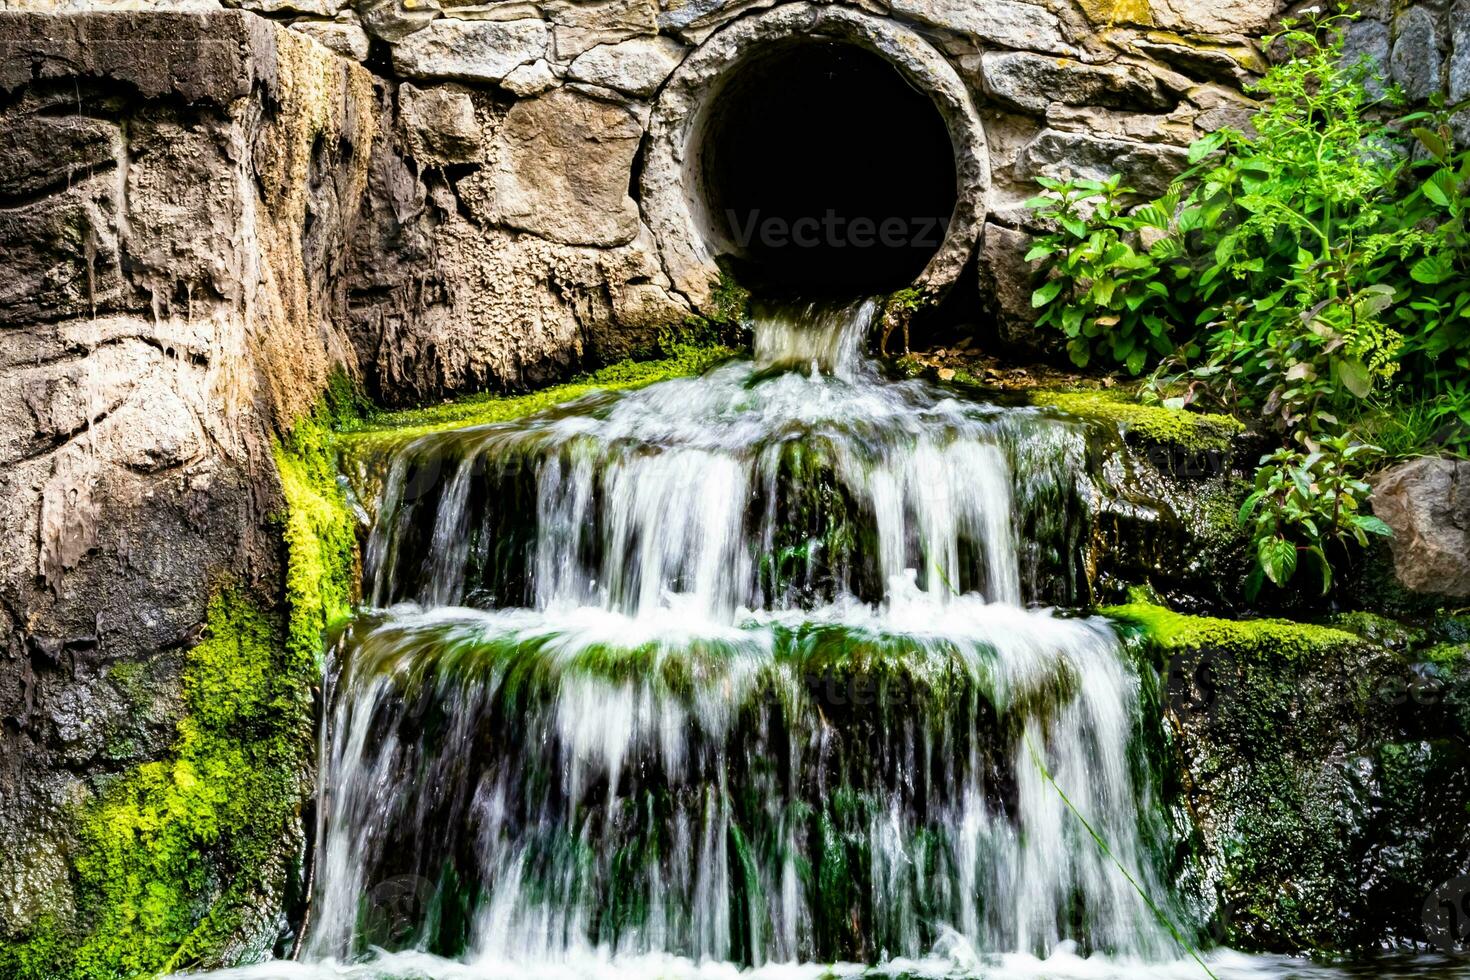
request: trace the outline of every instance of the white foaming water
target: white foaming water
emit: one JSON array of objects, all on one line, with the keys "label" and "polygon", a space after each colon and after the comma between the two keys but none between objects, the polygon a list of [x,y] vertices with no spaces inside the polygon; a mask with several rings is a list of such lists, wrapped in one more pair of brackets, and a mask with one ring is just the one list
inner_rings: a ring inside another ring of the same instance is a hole
[{"label": "white foaming water", "polygon": [[[1029,411],[962,402],[924,383],[884,381],[859,355],[876,307],[871,303],[767,319],[756,326],[756,359],[618,396],[599,394],[526,420],[428,436],[400,449],[391,461],[367,555],[366,593],[374,606],[346,640],[328,693],[331,711],[323,737],[316,873],[303,964],[269,963],[223,977],[790,977],[878,975],[1009,977],[1201,976],[1148,900],[1190,937],[1194,932],[1167,885],[1165,832],[1136,740],[1140,682],[1106,623],[1023,606],[1070,574],[1080,433]],[[1279,975],[1277,962],[1220,952],[1209,961],[1222,977]]]}]

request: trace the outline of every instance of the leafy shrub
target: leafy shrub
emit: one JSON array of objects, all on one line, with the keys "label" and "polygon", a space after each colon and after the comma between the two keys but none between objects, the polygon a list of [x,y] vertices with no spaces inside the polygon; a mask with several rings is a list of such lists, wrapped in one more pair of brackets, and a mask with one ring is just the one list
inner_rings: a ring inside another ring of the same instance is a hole
[{"label": "leafy shrub", "polygon": [[1043,194],[1029,203],[1055,230],[1039,238],[1030,258],[1041,261],[1042,281],[1033,297],[1042,325],[1064,333],[1074,363],[1112,362],[1137,375],[1153,366],[1148,392],[1171,407],[1205,404],[1255,416],[1284,448],[1264,458],[1259,490],[1243,519],[1256,533],[1261,574],[1281,586],[1301,564],[1321,564],[1324,586],[1331,583],[1326,547],[1388,530],[1359,513],[1368,490],[1360,477],[1381,452],[1362,436],[1383,436],[1395,454],[1470,450],[1470,236],[1466,227],[1470,153],[1456,147],[1442,107],[1402,115],[1397,91],[1383,88],[1370,61],[1346,61],[1342,35],[1353,15],[1343,12],[1287,26],[1268,42],[1284,50],[1253,91],[1260,101],[1247,130],[1219,130],[1190,148],[1190,168],[1162,198],[1127,209],[1136,196],[1116,178],[1105,181],[1042,181]]}]

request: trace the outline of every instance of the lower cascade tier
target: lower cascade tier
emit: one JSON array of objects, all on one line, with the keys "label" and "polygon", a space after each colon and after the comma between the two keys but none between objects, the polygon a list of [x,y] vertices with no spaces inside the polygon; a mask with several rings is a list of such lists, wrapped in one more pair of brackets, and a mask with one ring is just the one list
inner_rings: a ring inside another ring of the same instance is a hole
[{"label": "lower cascade tier", "polygon": [[638,618],[589,606],[549,611],[398,607],[362,620],[346,639],[332,697],[309,956],[350,960],[377,947],[519,963],[656,954],[750,965],[778,962],[883,962],[961,943],[979,950],[1046,954],[1069,940],[1081,951],[1162,960],[1184,955],[1162,918],[1178,918],[1150,847],[1167,839],[1136,738],[1140,686],[1108,624],[955,596],[939,602],[902,581],[882,609],[848,601],[801,612],[751,613],[726,625],[702,621],[676,605]]}]

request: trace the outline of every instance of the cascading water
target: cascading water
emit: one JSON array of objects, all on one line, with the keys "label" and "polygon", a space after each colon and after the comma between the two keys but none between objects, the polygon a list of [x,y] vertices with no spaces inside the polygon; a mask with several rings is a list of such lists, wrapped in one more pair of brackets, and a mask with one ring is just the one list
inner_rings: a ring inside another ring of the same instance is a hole
[{"label": "cascading water", "polygon": [[631,963],[632,976],[796,963],[973,975],[1007,957],[1092,954],[1109,963],[1178,963],[1184,951],[1161,919],[1177,915],[1157,857],[1167,836],[1136,739],[1141,685],[1107,623],[1026,605],[1070,596],[1086,524],[1082,428],[1029,411],[968,402],[919,381],[887,381],[859,356],[875,304],[765,316],[755,326],[755,358],[621,395],[600,393],[521,421],[432,434],[397,448],[387,461],[366,560],[367,610],[338,647],[323,738],[315,882],[303,958],[324,965],[369,961],[391,976],[575,975]]}]

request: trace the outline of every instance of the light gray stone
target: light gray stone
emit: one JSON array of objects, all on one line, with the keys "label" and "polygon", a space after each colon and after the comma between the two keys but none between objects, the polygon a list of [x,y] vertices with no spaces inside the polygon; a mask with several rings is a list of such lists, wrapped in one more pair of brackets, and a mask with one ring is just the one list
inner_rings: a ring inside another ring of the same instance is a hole
[{"label": "light gray stone", "polygon": [[549,62],[543,58],[530,64],[519,66],[508,74],[501,82],[501,86],[516,96],[523,98],[533,97],[554,87],[558,82],[557,76]]},{"label": "light gray stone", "polygon": [[1086,133],[1064,132],[1047,128],[1022,150],[1017,163],[1016,179],[1028,181],[1039,175],[1060,179],[1071,177],[1103,180],[1115,173],[1123,174],[1127,185],[1144,195],[1157,195],[1166,191],[1170,183],[1187,165],[1187,149],[1163,144],[1148,144],[1096,137]]},{"label": "light gray stone", "polygon": [[892,0],[891,7],[894,12],[917,21],[963,35],[979,44],[1056,54],[1077,54],[1077,49],[1067,40],[1058,17],[1038,5],[1012,0],[988,0],[980,4],[969,0]]},{"label": "light gray stone", "polygon": [[1041,115],[1054,101],[1069,105],[1089,105],[1107,108],[1135,108],[1152,111],[1168,108],[1172,104],[1149,74],[1141,68],[1127,65],[1091,66],[1069,59],[1019,52],[998,52],[981,55],[980,73],[983,89],[987,95],[1020,109]]},{"label": "light gray stone", "polygon": [[555,60],[567,64],[584,52],[599,45],[619,43],[635,37],[656,35],[659,31],[654,4],[649,0],[549,0],[544,7],[545,15],[552,25]]},{"label": "light gray stone", "polygon": [[1154,21],[1160,27],[1196,34],[1257,34],[1263,31],[1282,6],[1277,0],[1152,0],[1150,6]]},{"label": "light gray stone", "polygon": [[507,114],[496,138],[496,165],[488,176],[490,192],[480,206],[490,222],[528,231],[562,244],[612,246],[630,242],[638,232],[638,209],[627,193],[633,161],[643,131],[634,116],[623,108],[561,87],[541,96],[516,103]]},{"label": "light gray stone", "polygon": [[639,37],[616,44],[595,46],[577,57],[569,67],[569,77],[575,80],[606,87],[637,96],[648,96],[655,92],[682,58],[686,47],[670,37]]},{"label": "light gray stone", "polygon": [[368,57],[370,46],[368,35],[355,19],[348,20],[322,21],[307,20],[297,21],[290,25],[292,29],[312,38],[340,55],[361,62]]},{"label": "light gray stone", "polygon": [[532,63],[546,55],[550,33],[542,20],[490,21],[469,21],[441,18],[398,42],[393,49],[393,63],[398,72],[410,78],[445,79],[498,82],[519,66]]},{"label": "light gray stone", "polygon": [[238,6],[244,9],[267,14],[301,14],[332,18],[349,4],[349,0],[238,0]]},{"label": "light gray stone", "polygon": [[1414,591],[1461,597],[1470,596],[1470,460],[1424,457],[1398,465],[1373,478],[1372,506],[1374,514],[1387,523],[1394,532],[1390,542],[1396,576],[1402,585]]},{"label": "light gray stone", "polygon": [[1392,78],[1410,99],[1424,99],[1441,89],[1442,56],[1440,50],[1440,33],[1437,19],[1431,11],[1422,6],[1415,6],[1401,13],[1395,23],[1395,39],[1391,56]]}]

